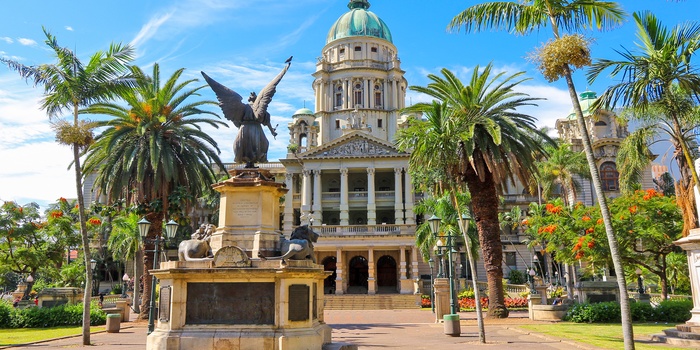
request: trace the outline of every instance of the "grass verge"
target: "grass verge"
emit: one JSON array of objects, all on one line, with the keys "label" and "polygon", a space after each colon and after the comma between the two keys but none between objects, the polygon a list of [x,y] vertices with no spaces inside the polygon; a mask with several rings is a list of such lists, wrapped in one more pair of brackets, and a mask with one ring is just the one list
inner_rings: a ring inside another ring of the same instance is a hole
[{"label": "grass verge", "polygon": [[[621,326],[620,324],[593,324],[562,322],[561,323],[530,325],[519,325],[518,328],[539,333],[558,338],[562,338],[574,341],[580,343],[589,344],[596,347],[606,349],[622,349],[624,345]],[[633,330],[635,338],[635,350],[682,350],[687,348],[670,347],[656,343],[649,343],[650,336],[654,334],[662,334],[664,329],[674,328],[675,324],[638,323],[633,325]]]},{"label": "grass verge", "polygon": [[[29,343],[68,336],[82,335],[82,327],[69,326],[67,327],[37,328],[5,329],[0,329],[0,346],[4,346]],[[105,326],[93,326],[91,329],[91,333],[105,330]]]}]

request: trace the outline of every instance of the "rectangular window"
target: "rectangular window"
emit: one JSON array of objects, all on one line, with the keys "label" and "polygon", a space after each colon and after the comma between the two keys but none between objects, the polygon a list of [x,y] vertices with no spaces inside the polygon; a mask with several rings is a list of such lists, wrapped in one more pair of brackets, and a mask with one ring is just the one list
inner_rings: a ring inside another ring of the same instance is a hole
[{"label": "rectangular window", "polygon": [[371,52],[375,53],[379,50],[375,47],[372,47],[371,50]]},{"label": "rectangular window", "polygon": [[342,47],[339,51],[340,54],[344,54],[345,53],[345,49],[343,48]]},{"label": "rectangular window", "polygon": [[378,92],[375,92],[375,100],[374,102],[375,106],[382,106],[382,95],[380,91],[376,91]]},{"label": "rectangular window", "polygon": [[357,52],[357,51],[361,51],[361,46],[355,46],[354,50]]},{"label": "rectangular window", "polygon": [[383,128],[383,119],[378,119],[377,122],[377,127],[379,128]]},{"label": "rectangular window", "polygon": [[506,252],[504,253],[505,257],[505,262],[507,266],[511,267],[515,267],[516,265],[516,252]]},{"label": "rectangular window", "polygon": [[336,129],[340,129],[340,120],[335,120],[335,127]]},{"label": "rectangular window", "polygon": [[354,94],[355,100],[355,106],[361,106],[363,105],[363,101],[362,97],[363,93],[361,90],[357,90]]},{"label": "rectangular window", "polygon": [[335,106],[339,108],[342,107],[343,98],[342,97],[342,93],[336,93],[335,98]]}]

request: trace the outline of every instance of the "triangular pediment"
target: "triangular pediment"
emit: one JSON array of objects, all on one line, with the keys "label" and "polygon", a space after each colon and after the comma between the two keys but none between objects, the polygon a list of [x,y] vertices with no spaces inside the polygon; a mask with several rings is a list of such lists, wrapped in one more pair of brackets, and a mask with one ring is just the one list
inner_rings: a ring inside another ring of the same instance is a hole
[{"label": "triangular pediment", "polygon": [[408,153],[401,152],[392,144],[360,131],[356,131],[345,135],[329,143],[313,149],[299,155],[299,158],[305,159],[318,158],[335,158],[358,157],[407,157]]}]

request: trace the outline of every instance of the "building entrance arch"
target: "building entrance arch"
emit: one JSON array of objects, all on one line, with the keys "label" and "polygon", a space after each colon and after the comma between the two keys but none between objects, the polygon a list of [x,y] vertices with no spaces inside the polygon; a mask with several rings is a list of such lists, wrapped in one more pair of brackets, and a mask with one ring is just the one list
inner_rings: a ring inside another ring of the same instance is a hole
[{"label": "building entrance arch", "polygon": [[355,294],[367,293],[369,272],[368,267],[368,262],[366,258],[362,256],[354,256],[350,261],[348,270],[349,274],[348,287],[348,293],[357,293]]},{"label": "building entrance arch", "polygon": [[387,292],[396,291],[397,285],[397,266],[396,262],[394,258],[388,255],[384,255],[378,259],[377,264],[377,286]]},{"label": "building entrance arch", "polygon": [[337,265],[336,267],[337,260],[335,256],[330,256],[323,259],[322,264],[324,267],[324,271],[331,271],[332,273],[331,275],[324,279],[324,294],[335,294],[336,286],[336,279],[337,275],[336,271]]}]

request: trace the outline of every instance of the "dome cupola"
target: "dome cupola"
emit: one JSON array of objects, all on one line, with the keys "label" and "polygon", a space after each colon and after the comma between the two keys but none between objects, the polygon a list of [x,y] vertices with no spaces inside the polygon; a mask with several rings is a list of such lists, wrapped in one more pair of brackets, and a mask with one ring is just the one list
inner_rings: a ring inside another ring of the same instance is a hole
[{"label": "dome cupola", "polygon": [[332,26],[328,34],[326,44],[335,40],[347,37],[362,36],[374,37],[386,40],[392,42],[391,34],[387,25],[375,14],[368,10],[370,6],[369,2],[365,0],[350,0],[348,5],[349,11],[341,16]]}]

